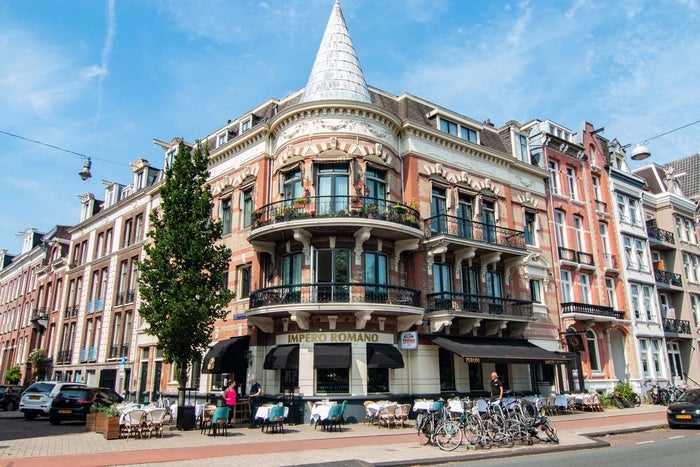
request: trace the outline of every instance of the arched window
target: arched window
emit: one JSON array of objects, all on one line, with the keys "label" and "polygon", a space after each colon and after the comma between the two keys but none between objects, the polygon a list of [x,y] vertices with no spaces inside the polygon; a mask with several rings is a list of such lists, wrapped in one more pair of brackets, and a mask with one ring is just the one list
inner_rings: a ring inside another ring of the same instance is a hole
[{"label": "arched window", "polygon": [[601,371],[600,366],[600,361],[597,343],[597,338],[594,332],[590,330],[586,330],[586,336],[587,344],[590,367],[592,371]]}]

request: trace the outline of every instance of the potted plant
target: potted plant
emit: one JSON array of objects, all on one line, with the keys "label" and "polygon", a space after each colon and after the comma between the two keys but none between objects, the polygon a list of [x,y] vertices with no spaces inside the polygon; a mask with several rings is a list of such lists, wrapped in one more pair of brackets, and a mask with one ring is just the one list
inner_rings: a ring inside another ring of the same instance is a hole
[{"label": "potted plant", "polygon": [[105,418],[102,432],[105,439],[111,440],[112,439],[118,439],[120,436],[120,420],[119,413],[117,408],[117,404],[113,404],[108,406],[105,406],[104,411]]}]

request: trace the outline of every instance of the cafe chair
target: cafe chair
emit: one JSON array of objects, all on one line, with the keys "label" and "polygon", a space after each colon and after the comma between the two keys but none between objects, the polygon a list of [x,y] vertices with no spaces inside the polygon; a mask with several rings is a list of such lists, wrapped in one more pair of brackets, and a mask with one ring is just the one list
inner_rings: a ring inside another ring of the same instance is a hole
[{"label": "cafe chair", "polygon": [[285,407],[282,405],[277,405],[271,408],[269,418],[264,420],[262,429],[261,431],[269,432],[271,428],[273,435],[278,429],[280,433],[284,433],[284,415]]},{"label": "cafe chair", "polygon": [[149,437],[153,435],[163,438],[163,427],[167,411],[165,408],[156,408],[146,413],[145,421],[144,432],[148,432]]},{"label": "cafe chair", "polygon": [[390,405],[385,407],[384,407],[379,411],[378,418],[378,426],[381,427],[385,425],[388,429],[392,425],[397,426],[396,423],[395,413],[397,405]]},{"label": "cafe chair", "polygon": [[144,410],[134,409],[126,412],[123,417],[123,425],[122,432],[127,439],[128,440],[133,434],[134,437],[142,437],[145,419],[146,414]]},{"label": "cafe chair", "polygon": [[221,434],[223,432],[224,436],[228,436],[227,427],[228,429],[228,419],[230,408],[228,407],[216,407],[210,423],[208,430],[208,434],[213,434],[213,436],[217,436],[217,434]]},{"label": "cafe chair", "polygon": [[212,418],[217,407],[217,405],[209,404],[204,406],[202,413],[200,417],[200,434],[207,433],[211,425]]},{"label": "cafe chair", "polygon": [[331,406],[326,420],[321,421],[322,426],[322,430],[332,431],[336,428],[341,432],[340,425],[342,418],[342,412],[343,406],[339,404],[337,405]]},{"label": "cafe chair", "polygon": [[403,429],[404,428],[404,424],[409,425],[409,416],[411,408],[411,404],[401,404],[396,406],[395,415],[395,424],[398,428],[399,423]]},{"label": "cafe chair", "polygon": [[369,408],[369,405],[373,404],[373,402],[368,400],[364,402],[365,412],[365,418],[363,423],[366,424],[373,425],[376,418],[377,412],[374,410]]}]

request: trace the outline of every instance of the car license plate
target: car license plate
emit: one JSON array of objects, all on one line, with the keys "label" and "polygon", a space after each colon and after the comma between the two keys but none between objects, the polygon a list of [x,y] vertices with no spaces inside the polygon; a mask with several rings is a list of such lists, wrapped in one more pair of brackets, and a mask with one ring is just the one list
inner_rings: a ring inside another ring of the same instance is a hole
[{"label": "car license plate", "polygon": [[687,414],[680,414],[676,416],[676,419],[687,420],[691,419],[692,418],[691,415]]},{"label": "car license plate", "polygon": [[30,400],[40,400],[41,398],[41,396],[37,395],[31,395],[27,397]]},{"label": "car license plate", "polygon": [[63,410],[58,410],[58,413],[61,414],[71,414],[72,412],[72,410],[68,409],[61,409]]}]

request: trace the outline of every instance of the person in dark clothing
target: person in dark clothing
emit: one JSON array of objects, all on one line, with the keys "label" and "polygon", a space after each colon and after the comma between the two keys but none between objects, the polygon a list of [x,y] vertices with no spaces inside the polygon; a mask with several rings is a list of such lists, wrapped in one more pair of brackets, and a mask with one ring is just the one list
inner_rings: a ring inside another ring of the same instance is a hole
[{"label": "person in dark clothing", "polygon": [[501,381],[496,372],[492,372],[491,375],[490,389],[491,401],[501,401],[503,394],[503,386]]},{"label": "person in dark clothing", "polygon": [[255,418],[257,410],[260,405],[262,396],[262,388],[255,378],[254,376],[251,380],[251,388],[249,396],[250,402],[250,410],[251,426],[255,426],[257,423]]}]

